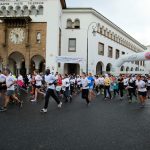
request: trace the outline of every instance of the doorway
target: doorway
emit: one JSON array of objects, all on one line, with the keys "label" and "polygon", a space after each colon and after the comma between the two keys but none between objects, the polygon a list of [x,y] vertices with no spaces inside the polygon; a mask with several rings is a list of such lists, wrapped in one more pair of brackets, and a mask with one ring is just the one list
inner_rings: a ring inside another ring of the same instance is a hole
[{"label": "doorway", "polygon": [[69,63],[71,64],[65,64],[64,67],[64,73],[71,74],[77,74],[75,75],[80,74],[80,68],[79,64],[73,64]]}]

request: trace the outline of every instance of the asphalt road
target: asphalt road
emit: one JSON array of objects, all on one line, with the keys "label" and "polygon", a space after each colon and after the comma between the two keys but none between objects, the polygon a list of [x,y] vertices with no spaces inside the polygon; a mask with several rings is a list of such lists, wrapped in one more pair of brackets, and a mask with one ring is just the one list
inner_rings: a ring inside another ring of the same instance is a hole
[{"label": "asphalt road", "polygon": [[150,150],[150,103],[148,100],[145,109],[139,109],[137,103],[129,104],[125,100],[122,102],[117,98],[110,101],[104,101],[101,97],[97,97],[88,108],[85,104],[85,101],[80,98],[80,96],[74,98],[72,103],[63,104],[62,109],[58,109],[56,104],[51,98],[47,114],[41,114],[39,110],[43,107],[44,101],[40,98],[39,103],[31,103],[28,97],[23,95],[24,102],[24,106],[21,110],[15,105],[10,105],[8,111],[4,113],[0,113],[0,150]]}]

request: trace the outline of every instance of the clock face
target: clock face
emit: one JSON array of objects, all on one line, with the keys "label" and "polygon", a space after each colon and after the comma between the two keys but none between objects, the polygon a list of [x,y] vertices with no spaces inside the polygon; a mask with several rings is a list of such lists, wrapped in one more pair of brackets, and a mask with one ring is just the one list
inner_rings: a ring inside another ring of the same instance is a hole
[{"label": "clock face", "polygon": [[15,44],[20,44],[24,41],[25,37],[25,33],[23,29],[21,28],[15,28],[11,30],[9,36],[11,42]]}]

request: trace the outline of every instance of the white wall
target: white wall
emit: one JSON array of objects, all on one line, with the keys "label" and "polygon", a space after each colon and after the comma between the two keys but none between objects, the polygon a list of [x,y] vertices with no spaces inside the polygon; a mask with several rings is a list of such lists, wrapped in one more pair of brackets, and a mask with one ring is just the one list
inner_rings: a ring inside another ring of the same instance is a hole
[{"label": "white wall", "polygon": [[[85,59],[86,59],[87,54],[86,49],[87,51],[87,40],[86,42],[87,35],[87,31],[88,25],[92,22],[96,22],[105,25],[109,26],[91,13],[63,13],[62,28],[62,36],[63,34],[62,41],[62,55],[64,56],[81,57]],[[126,53],[127,54],[134,53],[134,52],[127,48],[99,34],[98,33],[96,37],[93,37],[92,32],[92,26],[89,31],[89,71],[95,74],[96,72],[96,66],[99,61],[102,61],[104,64],[104,70],[106,70],[106,66],[109,62],[110,63],[113,65],[116,60],[115,57],[115,50],[117,49],[121,50],[120,55],[122,51]],[[75,30],[70,29],[66,29],[66,22],[68,18],[70,18],[74,21],[77,18],[81,19],[80,20],[80,29],[73,29]],[[76,38],[77,42],[76,48],[76,52],[68,52],[68,39],[71,38]],[[98,55],[98,42],[104,43],[105,45],[104,56],[102,56]],[[109,58],[107,57],[108,53],[108,46],[114,47],[113,48],[113,58]],[[126,63],[124,64],[125,68],[129,66],[131,68],[132,67],[136,68],[138,66],[131,63]],[[86,70],[86,63],[85,65],[81,67],[82,70],[82,67],[85,72]],[[140,69],[144,70],[144,67],[140,67]]]}]

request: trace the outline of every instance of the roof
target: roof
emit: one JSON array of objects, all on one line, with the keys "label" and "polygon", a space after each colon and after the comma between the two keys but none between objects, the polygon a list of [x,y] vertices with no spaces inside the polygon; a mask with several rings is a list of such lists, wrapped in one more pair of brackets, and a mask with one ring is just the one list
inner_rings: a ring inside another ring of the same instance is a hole
[{"label": "roof", "polygon": [[142,48],[145,49],[147,48],[142,44],[127,33],[111,21],[100,13],[94,9],[92,8],[82,8],[78,7],[76,8],[68,8],[64,10],[64,12],[68,12],[83,13],[91,13],[93,14],[102,20],[106,23],[110,25],[112,27],[117,30],[122,34],[138,45]]}]

